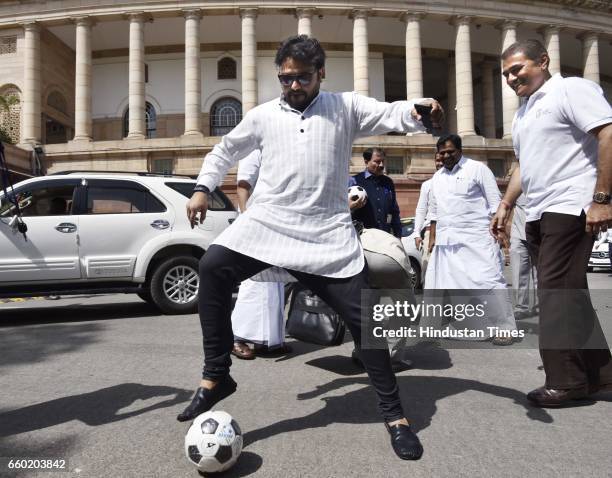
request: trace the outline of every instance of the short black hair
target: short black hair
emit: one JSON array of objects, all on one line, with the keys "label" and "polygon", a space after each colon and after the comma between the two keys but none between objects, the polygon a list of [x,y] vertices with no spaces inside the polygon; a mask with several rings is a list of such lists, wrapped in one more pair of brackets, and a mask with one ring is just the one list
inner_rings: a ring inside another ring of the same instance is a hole
[{"label": "short black hair", "polygon": [[544,54],[548,55],[547,50],[541,42],[535,39],[519,40],[512,44],[504,50],[500,58],[504,60],[517,53],[522,53],[529,59],[533,61],[539,61],[542,55]]},{"label": "short black hair", "polygon": [[281,43],[275,57],[275,65],[280,68],[288,57],[306,64],[312,65],[318,70],[324,67],[326,55],[318,40],[303,34],[289,37]]},{"label": "short black hair", "polygon": [[441,136],[436,143],[436,148],[439,152],[440,147],[444,145],[448,140],[454,145],[457,150],[462,150],[462,141],[461,137],[455,134],[447,134]]},{"label": "short black hair", "polygon": [[369,162],[371,160],[372,156],[374,153],[378,153],[382,155],[383,157],[387,156],[383,149],[378,147],[373,147],[375,148],[370,148],[366,149],[363,153],[363,157],[365,161],[365,162]]}]

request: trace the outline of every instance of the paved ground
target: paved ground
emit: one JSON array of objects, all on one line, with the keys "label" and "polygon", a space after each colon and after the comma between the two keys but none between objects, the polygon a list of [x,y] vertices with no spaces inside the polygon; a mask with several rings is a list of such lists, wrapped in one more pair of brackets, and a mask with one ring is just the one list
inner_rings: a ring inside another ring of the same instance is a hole
[{"label": "paved ground", "polygon": [[[301,477],[410,476],[414,477],[567,476],[610,476],[612,468],[612,394],[600,394],[598,402],[586,401],[574,408],[546,411],[529,407],[523,394],[544,382],[538,352],[532,349],[470,350],[445,350],[423,347],[410,354],[417,368],[398,374],[405,407],[425,447],[425,454],[419,462],[402,462],[393,456],[386,432],[375,412],[375,398],[363,374],[350,362],[351,343],[325,349],[293,341],[294,353],[284,358],[259,358],[252,362],[236,361],[232,371],[240,390],[220,406],[234,415],[245,433],[246,446],[237,466],[222,476]],[[0,304],[0,456],[67,458],[70,472],[62,476],[103,477],[189,477],[198,476],[183,454],[183,437],[189,425],[176,422],[175,415],[186,405],[199,378],[201,351],[199,324],[196,315],[164,317],[134,296],[110,296]],[[589,274],[591,286],[602,291],[612,290],[612,277],[607,273]],[[609,320],[612,310],[612,298],[603,293],[598,312]],[[50,475],[20,472],[17,476],[46,476]]]}]

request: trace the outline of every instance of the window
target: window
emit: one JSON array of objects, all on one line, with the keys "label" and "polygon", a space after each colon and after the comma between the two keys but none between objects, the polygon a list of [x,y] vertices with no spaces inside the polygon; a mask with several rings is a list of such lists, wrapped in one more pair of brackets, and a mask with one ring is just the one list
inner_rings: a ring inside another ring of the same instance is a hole
[{"label": "window", "polygon": [[399,175],[403,175],[405,171],[404,170],[404,159],[401,157],[397,157],[387,156],[385,159],[385,167],[387,174]]},{"label": "window", "polygon": [[151,172],[158,174],[172,174],[173,170],[173,159],[153,159],[151,165]]},{"label": "window", "polygon": [[[209,201],[209,210],[222,211],[234,211],[235,209],[232,203],[222,191],[217,188],[211,195]],[[193,192],[193,189],[196,183],[194,182],[166,182],[166,186],[178,192],[187,198],[190,198]]]},{"label": "window", "polygon": [[133,188],[121,185],[115,186],[93,185],[88,187],[87,194],[87,214],[120,214],[143,213],[156,213],[166,211],[166,207],[148,191],[137,186]]},{"label": "window", "polygon": [[237,67],[236,62],[233,58],[225,57],[218,61],[217,67],[218,79],[236,79],[237,75]]},{"label": "window", "polygon": [[4,37],[0,37],[0,55],[16,53],[17,37],[15,36],[8,36]]},{"label": "window", "polygon": [[[146,138],[154,138],[156,135],[156,113],[155,109],[151,103],[146,102],[145,116]],[[123,123],[123,136],[127,137],[129,133],[129,107],[124,114]]]},{"label": "window", "polygon": [[487,162],[488,167],[490,168],[496,178],[504,178],[507,173],[505,165],[505,161],[502,159],[488,159]]},{"label": "window", "polygon": [[226,134],[232,130],[240,121],[242,118],[242,109],[241,102],[233,98],[226,97],[221,99],[214,103],[211,109],[210,119],[211,123],[211,136],[221,136]]},{"label": "window", "polygon": [[[20,190],[16,195],[22,215],[26,217],[57,216],[68,215],[72,214],[72,208],[75,185],[63,185],[53,186],[48,184],[43,186]],[[3,201],[2,208],[0,208],[0,217],[9,217],[16,214],[15,207],[12,203]]]}]

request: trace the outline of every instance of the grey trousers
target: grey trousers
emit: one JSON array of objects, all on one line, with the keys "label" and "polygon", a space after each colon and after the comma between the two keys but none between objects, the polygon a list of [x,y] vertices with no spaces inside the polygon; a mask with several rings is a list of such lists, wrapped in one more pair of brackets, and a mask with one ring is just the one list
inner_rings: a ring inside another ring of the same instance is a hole
[{"label": "grey trousers", "polygon": [[527,247],[527,241],[517,240],[511,242],[510,253],[510,260],[512,272],[512,286],[514,290],[515,307],[514,308],[515,312],[525,312],[532,313],[537,306],[537,275],[535,267],[530,257]]}]

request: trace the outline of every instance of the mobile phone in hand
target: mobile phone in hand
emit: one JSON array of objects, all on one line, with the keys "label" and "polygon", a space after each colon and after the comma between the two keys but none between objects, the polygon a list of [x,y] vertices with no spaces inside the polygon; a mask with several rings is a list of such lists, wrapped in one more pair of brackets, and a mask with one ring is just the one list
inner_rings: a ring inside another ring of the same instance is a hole
[{"label": "mobile phone in hand", "polygon": [[428,106],[419,104],[415,104],[414,107],[416,111],[421,117],[421,121],[423,125],[427,130],[433,130],[433,125],[431,120],[431,116],[432,106]]}]

